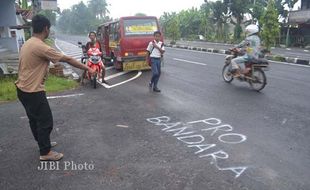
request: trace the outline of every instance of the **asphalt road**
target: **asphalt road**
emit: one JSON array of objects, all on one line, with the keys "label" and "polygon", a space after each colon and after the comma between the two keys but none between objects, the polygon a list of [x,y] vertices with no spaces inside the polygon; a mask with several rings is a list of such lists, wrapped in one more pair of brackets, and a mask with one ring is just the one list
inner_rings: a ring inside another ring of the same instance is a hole
[{"label": "asphalt road", "polygon": [[[59,164],[59,170],[38,170],[39,164],[37,147],[31,135],[24,110],[19,102],[13,102],[0,105],[0,189],[116,189],[203,190],[310,190],[310,150],[309,146],[310,124],[309,114],[310,110],[309,96],[310,92],[310,68],[276,63],[271,63],[271,70],[267,72],[268,83],[265,89],[260,93],[251,90],[247,84],[236,81],[228,85],[221,79],[221,70],[224,60],[222,55],[167,48],[159,86],[163,92],[158,94],[150,92],[147,86],[151,73],[144,71],[138,76],[138,72],[126,73],[109,80],[110,88],[101,85],[96,90],[87,84],[75,90],[64,92],[58,95],[79,94],[79,96],[49,99],[54,116],[54,130],[52,136],[59,144],[55,149],[64,153],[65,157]],[[131,81],[113,87],[113,85],[134,77],[138,77]],[[114,75],[118,73],[111,68],[109,75]],[[80,170],[74,168],[74,164],[80,164]],[[85,163],[95,168],[84,167]]]}]

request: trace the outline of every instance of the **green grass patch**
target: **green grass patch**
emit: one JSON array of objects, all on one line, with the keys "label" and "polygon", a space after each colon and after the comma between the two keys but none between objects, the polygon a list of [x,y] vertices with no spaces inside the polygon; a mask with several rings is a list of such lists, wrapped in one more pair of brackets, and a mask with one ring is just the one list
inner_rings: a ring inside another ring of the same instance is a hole
[{"label": "green grass patch", "polygon": [[279,56],[280,55],[276,55],[271,59],[274,61],[285,62],[286,61],[285,57]]},{"label": "green grass patch", "polygon": [[[76,88],[79,84],[76,81],[64,78],[51,75],[49,75],[49,76],[46,82],[45,81],[45,86],[47,93],[53,93]],[[10,76],[8,77],[4,77],[0,78],[0,103],[3,102],[12,101],[17,99],[16,90],[16,88],[14,83],[18,77],[14,76]]]},{"label": "green grass patch", "polygon": [[53,75],[49,75],[48,79],[45,84],[47,93],[57,92],[76,88],[79,84],[79,83],[73,80],[60,77],[55,76]]},{"label": "green grass patch", "polygon": [[52,47],[54,46],[54,41],[55,43],[54,39],[50,38],[48,38],[43,41],[48,45]]},{"label": "green grass patch", "polygon": [[12,76],[8,77],[4,77],[0,78],[0,102],[7,101],[15,100],[17,98],[16,95],[16,88],[14,84],[17,78],[16,76]]}]

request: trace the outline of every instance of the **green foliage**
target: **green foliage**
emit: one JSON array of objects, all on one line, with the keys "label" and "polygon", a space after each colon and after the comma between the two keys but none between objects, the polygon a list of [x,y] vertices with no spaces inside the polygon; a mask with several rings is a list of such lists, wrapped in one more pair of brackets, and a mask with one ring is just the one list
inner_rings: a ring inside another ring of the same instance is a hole
[{"label": "green foliage", "polygon": [[272,59],[273,61],[286,62],[286,61],[285,57],[283,57],[279,55],[276,55],[272,57]]},{"label": "green foliage", "polygon": [[212,19],[213,17],[213,22],[216,26],[216,36],[215,34],[216,39],[221,40],[224,38],[224,30],[223,32],[224,23],[226,22],[225,18],[223,14],[225,12],[227,12],[227,7],[221,1],[217,1],[214,3],[210,4],[212,13],[211,12]]},{"label": "green foliage", "polygon": [[53,47],[55,43],[54,39],[50,38],[45,39],[44,41],[47,45],[52,47],[52,45]]},{"label": "green foliage", "polygon": [[30,29],[26,29],[24,30],[25,36],[25,41],[26,41],[31,38],[31,33]]},{"label": "green foliage", "polygon": [[89,0],[88,2],[88,6],[91,10],[93,14],[94,14],[96,18],[100,19],[104,19],[109,11],[107,8],[108,4],[107,4],[106,0]]},{"label": "green foliage", "polygon": [[234,34],[234,39],[237,41],[241,39],[242,30],[241,25],[243,21],[244,15],[249,12],[249,9],[252,4],[251,0],[235,0],[231,1],[231,5],[229,0],[224,0],[224,4],[227,6],[230,6],[230,9],[232,13],[232,15],[235,19],[237,21],[233,22],[235,21],[231,22],[235,25]]},{"label": "green foliage", "polygon": [[0,78],[0,87],[1,85],[0,92],[0,102],[13,100],[17,99],[16,90],[16,88],[14,82],[16,81],[17,77],[15,76],[11,77],[8,77]]},{"label": "green foliage", "polygon": [[268,0],[256,0],[255,3],[256,4],[251,4],[250,8],[250,12],[253,18],[252,22],[257,21],[259,21],[260,18],[263,14],[268,3]]},{"label": "green foliage", "polygon": [[105,15],[109,12],[107,8],[107,4],[105,0],[90,0],[87,7],[82,1],[78,4],[75,5],[70,8],[72,9],[67,9],[63,10],[58,21],[57,25],[60,30],[66,33],[75,34],[86,34],[90,31],[95,31],[100,24],[109,20],[111,19]]},{"label": "green foliage", "polygon": [[171,38],[173,42],[174,42],[179,39],[181,34],[180,33],[179,19],[176,13],[168,14],[170,13],[164,13],[164,15],[160,17],[160,22],[163,29],[167,37]]},{"label": "green foliage", "polygon": [[28,7],[29,9],[27,0],[22,0],[21,4],[21,8],[24,9],[28,9]]},{"label": "green foliage", "polygon": [[179,25],[180,27],[181,37],[184,38],[191,34],[199,35],[201,32],[201,23],[200,14],[199,10],[198,10],[194,8],[190,9],[181,11],[178,15]]},{"label": "green foliage", "polygon": [[240,24],[237,24],[234,29],[234,40],[237,41],[239,40],[240,42],[242,32],[242,28]]},{"label": "green foliage", "polygon": [[38,14],[42,15],[46,17],[50,20],[52,26],[53,24],[55,27],[56,23],[56,13],[54,11],[50,10],[41,10]]},{"label": "green foliage", "polygon": [[210,3],[206,2],[207,3],[202,4],[200,8],[200,12],[201,26],[201,30],[206,39],[211,40],[213,36],[212,34],[216,33],[215,32],[212,21],[211,12],[212,11],[211,8]]},{"label": "green foliage", "polygon": [[260,22],[262,26],[262,30],[261,34],[263,41],[264,44],[268,50],[269,50],[272,45],[275,45],[276,41],[277,37],[278,38],[280,30],[280,26],[278,20],[278,13],[275,5],[275,1],[273,0],[269,0],[266,11],[265,11],[260,20]]}]

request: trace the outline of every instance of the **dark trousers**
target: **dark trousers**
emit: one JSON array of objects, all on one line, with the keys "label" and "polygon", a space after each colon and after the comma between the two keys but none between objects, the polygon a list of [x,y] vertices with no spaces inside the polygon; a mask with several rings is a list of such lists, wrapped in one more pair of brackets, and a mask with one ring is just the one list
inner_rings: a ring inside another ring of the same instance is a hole
[{"label": "dark trousers", "polygon": [[19,99],[24,107],[29,120],[30,127],[35,140],[36,140],[39,146],[40,150],[40,155],[47,155],[51,148],[50,139],[50,134],[53,128],[53,118],[51,110],[44,91],[39,92],[29,93],[24,92],[17,88],[17,95]]},{"label": "dark trousers", "polygon": [[154,88],[157,88],[157,86],[161,73],[161,59],[159,58],[152,58],[151,56],[151,65],[152,75],[151,82],[154,86]]}]

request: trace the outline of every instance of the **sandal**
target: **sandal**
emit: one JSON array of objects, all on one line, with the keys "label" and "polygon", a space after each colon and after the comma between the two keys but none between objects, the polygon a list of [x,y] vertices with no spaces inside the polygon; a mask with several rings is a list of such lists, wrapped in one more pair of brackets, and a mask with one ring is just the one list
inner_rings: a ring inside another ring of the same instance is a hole
[{"label": "sandal", "polygon": [[57,161],[62,159],[63,158],[63,154],[61,153],[59,153],[55,151],[51,151],[46,155],[40,156],[40,161]]}]

